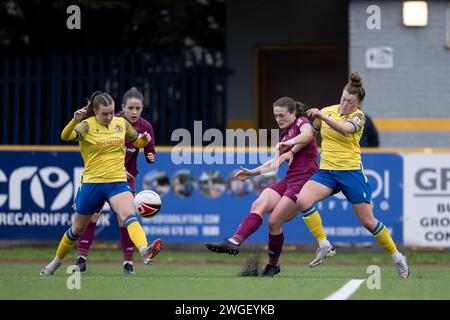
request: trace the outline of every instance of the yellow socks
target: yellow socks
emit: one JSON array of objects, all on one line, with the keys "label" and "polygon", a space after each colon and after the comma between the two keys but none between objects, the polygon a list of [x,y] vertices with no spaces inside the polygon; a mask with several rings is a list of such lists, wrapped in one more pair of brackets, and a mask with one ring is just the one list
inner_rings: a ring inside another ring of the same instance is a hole
[{"label": "yellow socks", "polygon": [[147,247],[148,245],[147,239],[144,231],[138,220],[136,215],[135,214],[131,214],[125,219],[124,223],[128,231],[130,237],[132,241],[135,245],[140,251],[143,246]]},{"label": "yellow socks", "polygon": [[313,235],[318,242],[325,240],[326,240],[326,235],[322,225],[322,221],[320,216],[318,212],[315,207],[312,207],[302,212],[302,215],[303,219],[312,235]]},{"label": "yellow socks", "polygon": [[[302,212],[302,216],[309,230],[318,242],[326,240],[326,235],[322,225],[322,221],[320,216],[318,212],[315,208],[316,207],[312,207]],[[396,246],[390,235],[388,230],[379,220],[377,225],[371,232],[384,249],[386,251],[390,254],[393,255],[397,250]]]},{"label": "yellow socks", "polygon": [[393,255],[397,250],[396,246],[391,237],[387,229],[379,220],[375,228],[371,231],[372,233],[384,249],[386,251],[390,254]]},{"label": "yellow socks", "polygon": [[73,246],[76,242],[78,240],[79,236],[75,236],[71,228],[69,228],[65,233],[62,238],[59,244],[57,249],[56,256],[57,257],[62,260]]}]

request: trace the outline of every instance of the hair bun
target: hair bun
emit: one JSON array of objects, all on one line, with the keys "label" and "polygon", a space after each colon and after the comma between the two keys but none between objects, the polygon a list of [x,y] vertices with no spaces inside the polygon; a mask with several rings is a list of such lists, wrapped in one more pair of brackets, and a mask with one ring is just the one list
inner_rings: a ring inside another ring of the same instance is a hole
[{"label": "hair bun", "polygon": [[351,85],[355,87],[361,87],[362,85],[362,79],[358,72],[352,72],[350,76]]}]

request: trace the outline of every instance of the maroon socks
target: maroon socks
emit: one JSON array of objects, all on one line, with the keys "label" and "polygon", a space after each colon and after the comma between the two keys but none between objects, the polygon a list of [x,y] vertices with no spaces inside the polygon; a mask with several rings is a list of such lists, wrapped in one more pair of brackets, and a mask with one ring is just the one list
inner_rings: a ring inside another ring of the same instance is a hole
[{"label": "maroon socks", "polygon": [[[95,236],[96,223],[89,222],[86,230],[78,240],[78,256],[82,256],[87,258],[90,248],[94,240]],[[120,228],[120,243],[124,261],[132,262],[134,254],[134,244],[132,241],[126,228]]]},{"label": "maroon socks", "polygon": [[284,242],[284,236],[283,231],[281,234],[277,235],[273,235],[269,234],[268,250],[269,260],[269,264],[272,265],[277,265],[279,261],[279,258],[281,254]]},{"label": "maroon socks", "polygon": [[128,232],[127,228],[120,228],[120,238],[121,248],[123,255],[124,262],[125,261],[133,262],[134,248],[134,244],[131,239]]},{"label": "maroon socks", "polygon": [[259,215],[255,213],[250,213],[248,216],[243,219],[240,225],[235,233],[232,237],[234,240],[240,244],[243,242],[252,234],[259,228],[262,223],[263,220],[260,215]]},{"label": "maroon socks", "polygon": [[78,241],[78,256],[82,256],[86,258],[87,258],[90,247],[94,239],[95,235],[95,233],[96,223],[89,222],[89,223],[85,231],[80,237]]}]

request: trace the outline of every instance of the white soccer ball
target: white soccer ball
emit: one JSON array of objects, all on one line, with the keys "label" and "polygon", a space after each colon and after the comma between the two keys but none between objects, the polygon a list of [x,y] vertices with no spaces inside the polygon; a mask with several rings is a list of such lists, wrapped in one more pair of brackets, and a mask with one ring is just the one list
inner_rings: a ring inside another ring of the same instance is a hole
[{"label": "white soccer ball", "polygon": [[161,199],[159,195],[155,192],[151,190],[143,190],[136,194],[134,201],[136,211],[141,217],[145,218],[149,218],[153,217],[160,211],[161,207]]}]

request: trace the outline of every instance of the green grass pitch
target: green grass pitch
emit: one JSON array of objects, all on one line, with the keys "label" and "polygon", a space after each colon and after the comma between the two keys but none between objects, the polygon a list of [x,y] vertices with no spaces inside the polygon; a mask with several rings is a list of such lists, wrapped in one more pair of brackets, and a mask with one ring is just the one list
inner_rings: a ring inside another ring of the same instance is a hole
[{"label": "green grass pitch", "polygon": [[[68,256],[63,266],[51,277],[41,278],[38,272],[52,256],[55,249],[0,249],[0,300],[33,299],[123,299],[180,300],[242,300],[247,299],[266,300],[279,299],[290,300],[323,299],[335,292],[352,279],[368,279],[367,266],[378,265],[381,269],[381,289],[369,289],[365,282],[349,299],[450,299],[450,267],[450,252],[436,252],[430,253],[412,252],[408,255],[412,274],[412,279],[399,279],[395,268],[390,262],[390,256],[378,253],[342,253],[330,258],[321,266],[311,269],[306,264],[315,254],[284,252],[281,261],[282,272],[274,278],[244,277],[239,275],[248,259],[255,253],[243,252],[237,256],[220,255],[207,252],[180,252],[167,250],[158,257],[152,266],[144,266],[136,257],[135,268],[137,275],[133,277],[124,277],[122,273],[120,251],[92,250],[87,271],[81,274],[80,289],[68,289],[67,282],[75,283],[72,274],[66,272],[69,265],[74,262],[75,252]],[[264,253],[260,253],[261,269],[266,260]]]}]

